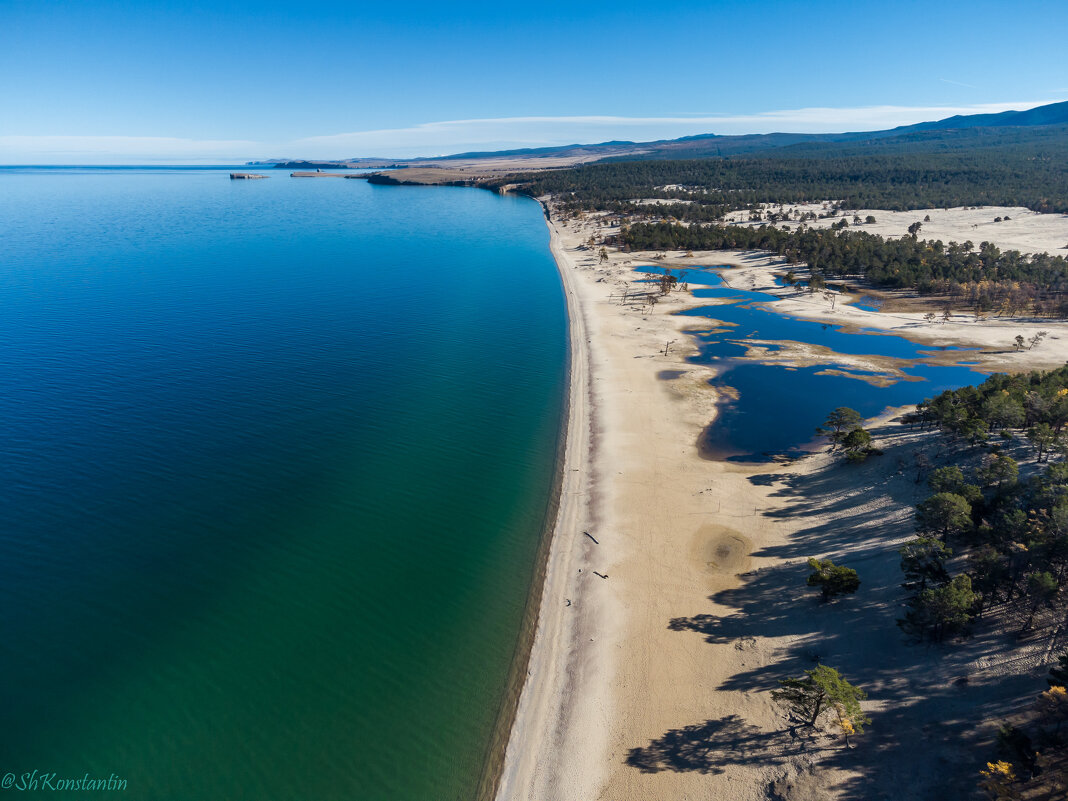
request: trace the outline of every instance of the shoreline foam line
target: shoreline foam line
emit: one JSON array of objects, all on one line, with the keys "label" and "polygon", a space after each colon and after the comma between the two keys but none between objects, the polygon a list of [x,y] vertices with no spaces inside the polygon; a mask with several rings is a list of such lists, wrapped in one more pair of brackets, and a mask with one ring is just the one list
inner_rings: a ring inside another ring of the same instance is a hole
[{"label": "shoreline foam line", "polygon": [[[549,560],[559,520],[565,475],[570,466],[566,458],[569,434],[573,429],[571,417],[573,380],[575,339],[572,323],[574,317],[569,305],[567,311],[567,371],[561,407],[561,423],[557,441],[552,489],[547,500],[533,574],[530,581],[522,620],[493,730],[486,750],[474,801],[494,801],[498,794],[505,765],[508,746],[511,739],[522,694],[526,685],[530,662],[544,597]],[[568,289],[561,275],[561,291],[568,304]],[[554,258],[558,274],[562,269]]]},{"label": "shoreline foam line", "polygon": [[[601,605],[588,590],[589,583],[576,581],[579,567],[588,568],[587,555],[594,546],[584,535],[595,519],[593,454],[593,410],[588,324],[558,232],[546,208],[546,223],[550,232],[550,246],[564,288],[569,324],[570,358],[567,431],[558,511],[550,542],[536,626],[524,682],[509,737],[496,794],[497,801],[558,798],[563,794],[574,798],[593,797],[582,789],[585,785],[595,793],[601,765],[570,763],[567,755],[579,753],[568,740],[577,733],[570,723],[580,712],[578,685],[589,676],[590,649],[584,647],[597,627]],[[582,753],[590,753],[589,732],[584,732]]]}]

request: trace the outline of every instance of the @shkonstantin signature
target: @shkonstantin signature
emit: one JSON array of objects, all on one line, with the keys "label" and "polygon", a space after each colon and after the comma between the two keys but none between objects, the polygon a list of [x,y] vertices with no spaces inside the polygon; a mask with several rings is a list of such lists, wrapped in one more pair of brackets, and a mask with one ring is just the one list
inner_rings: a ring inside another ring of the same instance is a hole
[{"label": "@shkonstantin signature", "polygon": [[111,773],[107,778],[92,777],[87,773],[82,777],[62,777],[56,772],[34,770],[19,774],[6,772],[0,780],[0,789],[5,790],[28,791],[103,791],[114,790],[121,791],[127,789],[127,780]]}]

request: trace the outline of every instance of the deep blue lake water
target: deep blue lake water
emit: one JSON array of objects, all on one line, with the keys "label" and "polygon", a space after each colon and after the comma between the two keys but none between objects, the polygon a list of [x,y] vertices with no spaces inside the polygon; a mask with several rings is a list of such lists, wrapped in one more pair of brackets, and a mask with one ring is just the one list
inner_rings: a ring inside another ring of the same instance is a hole
[{"label": "deep blue lake water", "polygon": [[466,189],[375,187],[357,179],[292,179],[281,169],[262,181],[233,181],[217,169],[0,169],[0,566],[1,769],[126,778],[130,799],[469,799],[479,776],[516,643],[552,484],[566,379],[566,310],[540,207],[532,200]]}]

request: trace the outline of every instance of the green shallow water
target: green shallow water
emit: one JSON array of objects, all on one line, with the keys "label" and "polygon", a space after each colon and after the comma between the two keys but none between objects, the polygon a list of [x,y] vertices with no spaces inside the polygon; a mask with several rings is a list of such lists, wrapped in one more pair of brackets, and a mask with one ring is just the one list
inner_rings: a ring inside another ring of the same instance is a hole
[{"label": "green shallow water", "polygon": [[0,730],[0,771],[124,777],[127,797],[142,799],[464,799],[475,790],[514,652],[552,486],[566,382],[566,311],[540,208],[534,201],[465,189],[376,187],[351,179],[296,180],[279,170],[267,181],[235,182],[212,170],[35,170],[0,169],[0,463],[5,479],[0,487],[0,675],[4,722]]}]

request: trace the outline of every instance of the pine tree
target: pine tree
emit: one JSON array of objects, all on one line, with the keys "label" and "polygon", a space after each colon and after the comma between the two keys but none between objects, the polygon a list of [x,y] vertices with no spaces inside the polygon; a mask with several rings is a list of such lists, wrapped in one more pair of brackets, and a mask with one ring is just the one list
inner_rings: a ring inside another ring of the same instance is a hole
[{"label": "pine tree", "polygon": [[860,702],[868,696],[863,690],[852,685],[842,677],[836,669],[823,665],[819,665],[812,670],[805,671],[805,678],[791,678],[780,681],[780,689],[772,693],[773,700],[787,707],[791,714],[808,726],[815,726],[823,713],[834,710],[838,723],[845,733],[862,733],[865,725],[870,724],[870,718],[861,710]]},{"label": "pine tree", "polygon": [[810,557],[807,564],[814,572],[807,577],[807,585],[811,587],[821,587],[822,601],[829,601],[833,596],[855,593],[860,586],[860,582],[856,570],[842,566],[836,566],[831,559],[819,560]]},{"label": "pine tree", "polygon": [[942,584],[950,579],[944,563],[952,554],[951,550],[937,538],[921,537],[903,544],[899,550],[901,557],[901,569],[905,575],[906,580],[903,586],[907,589],[916,590],[921,593],[927,589],[928,584]]}]

